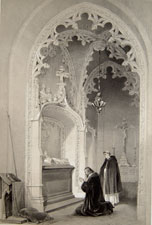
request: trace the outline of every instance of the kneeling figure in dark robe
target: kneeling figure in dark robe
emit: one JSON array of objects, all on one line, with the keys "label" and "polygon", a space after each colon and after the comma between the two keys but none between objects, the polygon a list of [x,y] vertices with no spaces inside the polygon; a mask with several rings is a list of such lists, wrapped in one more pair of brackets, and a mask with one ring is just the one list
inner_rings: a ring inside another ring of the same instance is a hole
[{"label": "kneeling figure in dark robe", "polygon": [[95,172],[89,167],[86,167],[85,170],[85,179],[80,178],[81,181],[83,181],[81,188],[86,194],[85,196],[84,203],[76,209],[76,214],[86,216],[98,216],[102,215],[111,214],[113,211],[113,207],[111,203],[109,202],[105,202],[103,195],[102,189],[101,188],[99,175]]}]

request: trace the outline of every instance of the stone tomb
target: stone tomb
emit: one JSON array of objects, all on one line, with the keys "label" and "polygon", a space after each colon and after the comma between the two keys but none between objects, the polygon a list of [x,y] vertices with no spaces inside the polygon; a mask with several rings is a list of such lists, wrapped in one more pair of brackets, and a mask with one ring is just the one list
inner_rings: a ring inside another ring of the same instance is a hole
[{"label": "stone tomb", "polygon": [[43,186],[43,190],[44,204],[45,206],[49,204],[54,203],[72,198],[74,197],[72,193],[72,172],[74,168],[73,166],[69,165],[57,165],[51,166],[43,166],[42,178]]}]

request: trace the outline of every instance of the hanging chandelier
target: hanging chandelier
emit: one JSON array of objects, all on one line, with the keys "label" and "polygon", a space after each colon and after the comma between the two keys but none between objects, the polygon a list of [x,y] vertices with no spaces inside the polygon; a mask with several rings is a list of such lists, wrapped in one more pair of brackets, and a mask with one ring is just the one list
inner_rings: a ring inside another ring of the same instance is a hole
[{"label": "hanging chandelier", "polygon": [[101,52],[99,49],[99,68],[98,81],[98,85],[97,90],[98,90],[95,98],[93,103],[92,104],[95,108],[98,114],[99,113],[103,110],[104,106],[105,108],[106,103],[107,102],[103,101],[101,91],[101,86],[100,81],[101,73],[100,64]]}]

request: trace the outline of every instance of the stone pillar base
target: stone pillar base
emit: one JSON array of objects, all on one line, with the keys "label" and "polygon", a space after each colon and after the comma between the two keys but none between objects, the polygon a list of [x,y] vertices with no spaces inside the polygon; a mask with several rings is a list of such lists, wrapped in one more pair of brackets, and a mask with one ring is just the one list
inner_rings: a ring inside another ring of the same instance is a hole
[{"label": "stone pillar base", "polygon": [[40,212],[44,212],[44,203],[43,205],[44,202],[43,197],[40,197],[36,198],[32,198],[31,201],[31,207],[35,208],[36,209]]}]

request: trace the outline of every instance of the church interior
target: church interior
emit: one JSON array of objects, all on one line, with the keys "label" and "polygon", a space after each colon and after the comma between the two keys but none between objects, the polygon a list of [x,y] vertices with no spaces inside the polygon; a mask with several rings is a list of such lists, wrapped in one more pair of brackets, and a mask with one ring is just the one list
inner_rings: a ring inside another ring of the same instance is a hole
[{"label": "church interior", "polygon": [[[74,211],[75,206],[81,202],[84,197],[78,177],[84,177],[84,168],[88,166],[98,173],[104,160],[103,152],[107,151],[116,156],[119,166],[123,190],[120,194],[120,205],[114,209],[116,215],[103,218],[104,224],[119,224],[123,219],[128,225],[129,217],[134,217],[134,224],[139,222],[144,225],[150,225],[152,221],[151,216],[151,181],[152,177],[151,169],[152,123],[151,124],[152,106],[151,96],[152,92],[152,67],[151,63],[152,53],[152,38],[151,19],[152,2],[148,0],[144,1],[106,0],[88,0],[84,1],[78,0],[1,0],[1,40],[0,45],[1,51],[0,64],[0,134],[0,220],[17,214],[18,208],[31,207],[43,212],[48,212],[56,218],[60,213],[60,220],[59,224],[63,224],[66,215],[66,224],[76,224],[80,222],[84,223],[83,218],[72,217],[67,213]],[[87,218],[87,224],[100,224],[102,218]],[[11,200],[8,194],[12,193]]]}]

